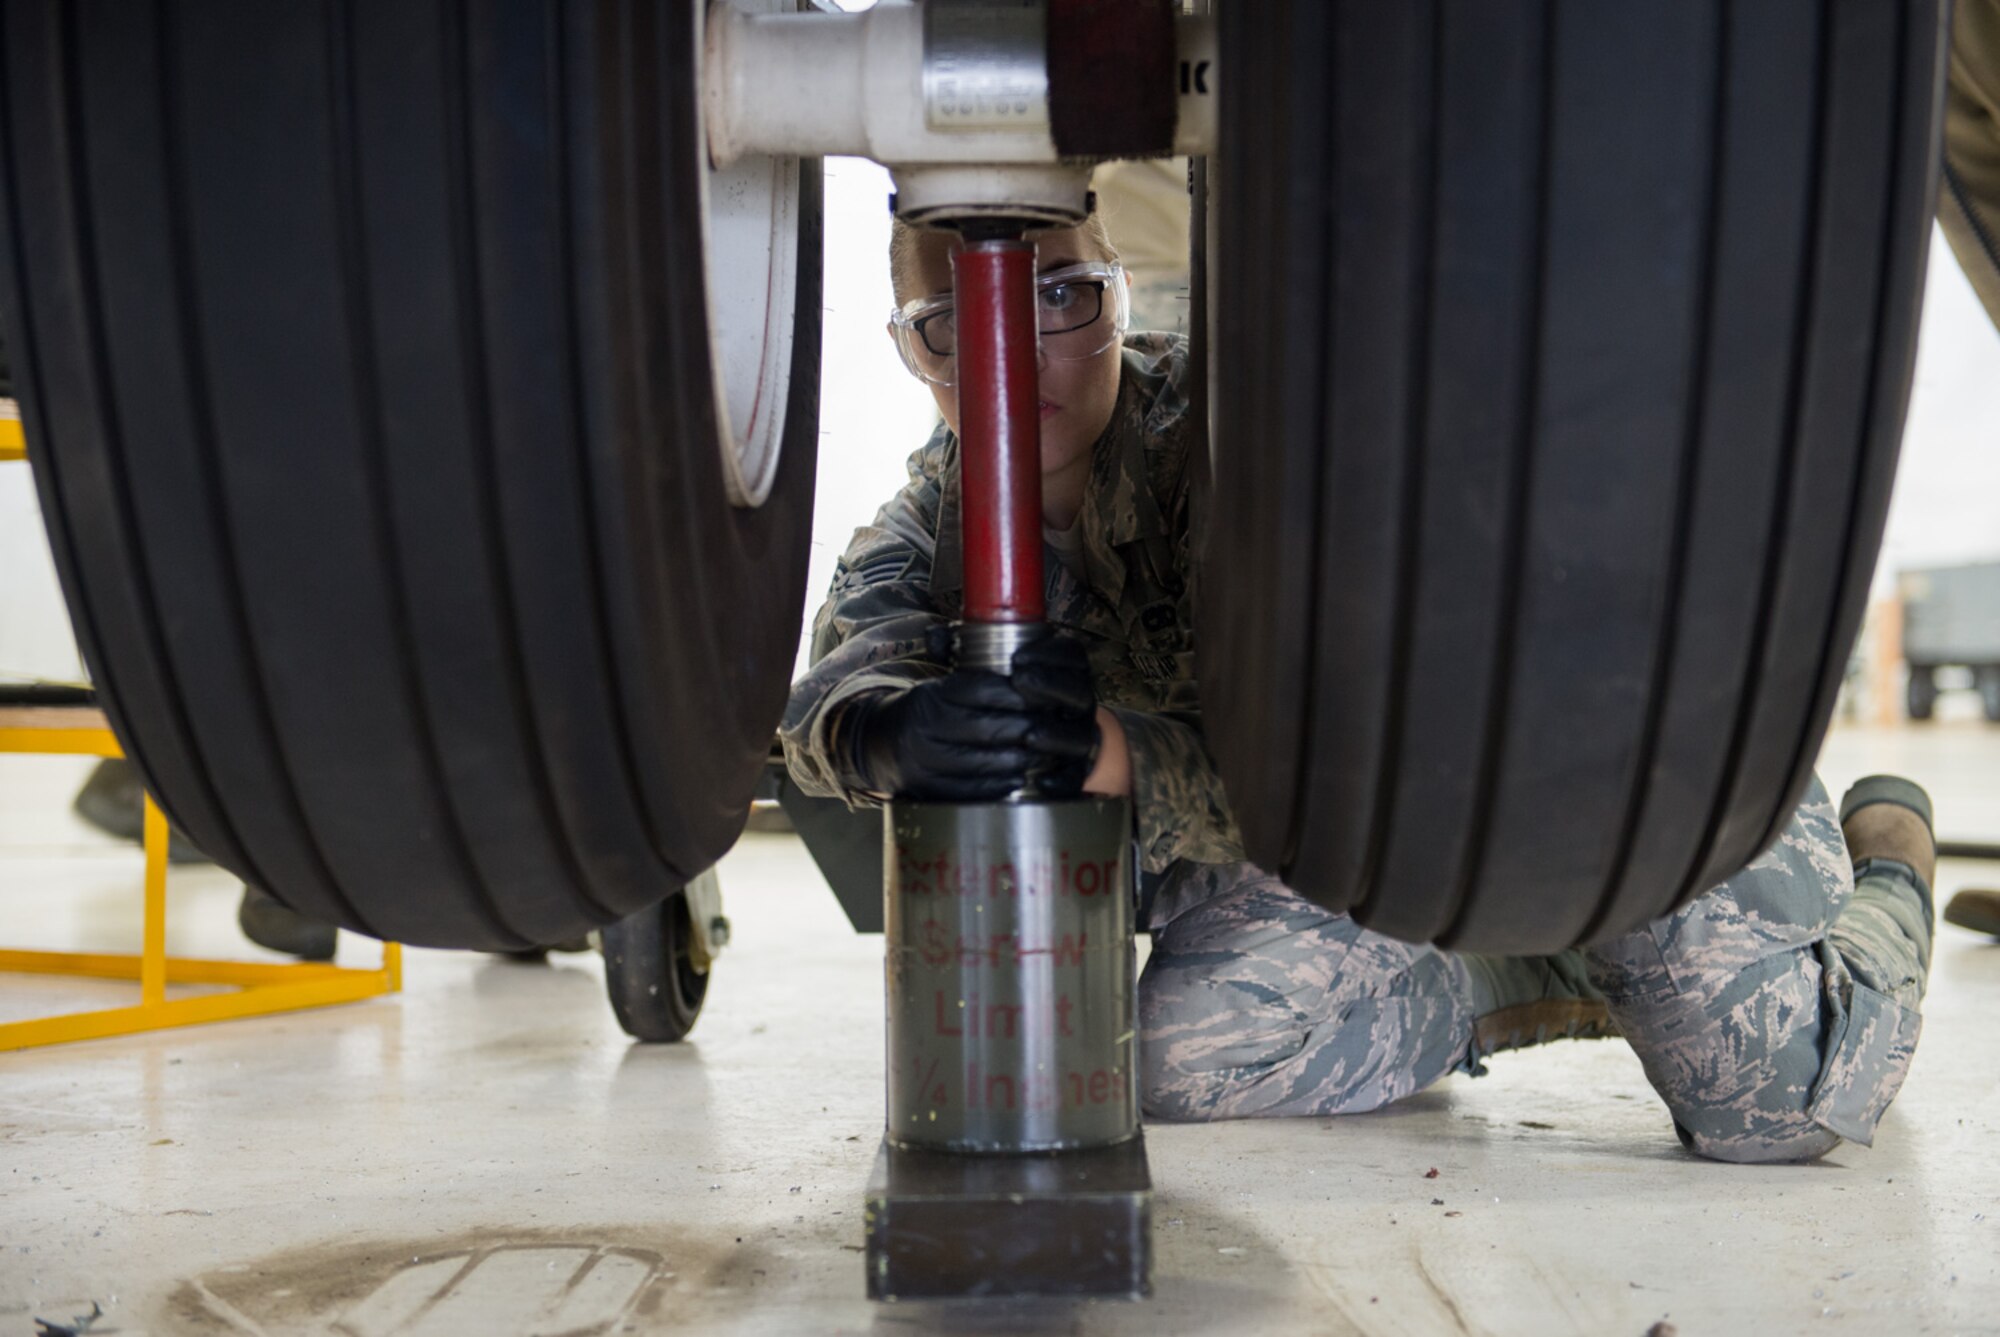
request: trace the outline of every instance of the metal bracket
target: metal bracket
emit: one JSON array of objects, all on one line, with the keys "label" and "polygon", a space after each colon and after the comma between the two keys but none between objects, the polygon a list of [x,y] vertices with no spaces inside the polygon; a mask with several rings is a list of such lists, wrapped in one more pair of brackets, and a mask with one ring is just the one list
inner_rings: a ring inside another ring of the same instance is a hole
[{"label": "metal bracket", "polygon": [[[711,160],[719,168],[742,156],[866,156],[895,169],[1079,165],[1113,155],[1063,147],[1052,128],[1051,107],[1063,89],[1050,87],[1050,0],[929,0],[921,5],[884,3],[861,13],[748,13],[719,0],[710,7],[705,33],[703,105]],[[1173,140],[1126,153],[1207,154],[1216,139],[1216,33],[1209,16],[1173,17],[1174,60],[1159,62],[1159,78],[1172,82]],[[1061,33],[1077,26],[1065,16]]]},{"label": "metal bracket", "polygon": [[696,969],[705,972],[730,938],[730,924],[723,914],[720,884],[715,869],[709,868],[690,881],[682,893],[686,900],[692,931],[690,958]]}]

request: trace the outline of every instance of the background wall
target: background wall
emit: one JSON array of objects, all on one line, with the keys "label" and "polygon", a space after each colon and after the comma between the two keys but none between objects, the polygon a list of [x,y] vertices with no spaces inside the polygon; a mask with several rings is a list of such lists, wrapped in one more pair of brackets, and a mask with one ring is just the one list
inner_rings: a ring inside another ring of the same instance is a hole
[{"label": "background wall", "polygon": [[836,560],[852,536],[906,480],[906,459],[927,440],[938,418],[931,396],[903,367],[885,327],[894,304],[888,269],[890,179],[886,170],[867,159],[836,158],[826,162],[826,228],[825,313],[820,440],[813,542],[806,611],[807,626],[830,584]]},{"label": "background wall", "polygon": [[1883,593],[1897,569],[2000,556],[2000,339],[1941,235],[1934,232],[1913,399],[1884,549],[1877,571],[1877,590]]},{"label": "background wall", "polygon": [[[835,159],[827,162],[825,326],[820,457],[807,616],[817,607],[848,538],[904,480],[904,461],[925,440],[935,419],[930,397],[901,367],[883,327],[892,302],[886,262],[889,182],[886,171],[863,159]],[[1940,236],[1934,243],[1909,430],[1877,582],[1886,591],[1897,569],[2000,555],[2000,342]],[[0,465],[0,675],[72,676],[79,672],[25,465]]]},{"label": "background wall", "polygon": [[26,464],[0,462],[0,677],[79,678],[82,671],[69,629]]}]

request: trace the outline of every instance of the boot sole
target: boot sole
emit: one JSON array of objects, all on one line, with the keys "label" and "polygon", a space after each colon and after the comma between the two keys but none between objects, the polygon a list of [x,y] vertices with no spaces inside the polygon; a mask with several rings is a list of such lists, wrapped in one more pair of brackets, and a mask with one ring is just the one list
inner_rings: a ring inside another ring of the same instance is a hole
[{"label": "boot sole", "polygon": [[1956,893],[1943,912],[1944,921],[1955,926],[1990,935],[2000,937],[2000,891],[1980,889],[1966,889]]},{"label": "boot sole", "polygon": [[1596,1000],[1560,999],[1540,1001],[1504,1008],[1479,1018],[1475,1025],[1475,1037],[1481,1056],[1530,1047],[1558,1039],[1593,1039],[1614,1037],[1619,1034],[1604,1002]]}]

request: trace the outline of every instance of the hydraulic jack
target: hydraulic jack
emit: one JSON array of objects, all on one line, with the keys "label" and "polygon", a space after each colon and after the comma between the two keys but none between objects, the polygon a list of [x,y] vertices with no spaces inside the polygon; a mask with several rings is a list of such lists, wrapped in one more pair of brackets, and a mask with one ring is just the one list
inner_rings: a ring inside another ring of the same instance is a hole
[{"label": "hydraulic jack", "polygon": [[[884,828],[888,1120],[866,1202],[868,1295],[877,1299],[1028,1295],[1145,1295],[1150,1285],[1150,1179],[1139,1124],[1135,1067],[1134,895],[1128,804],[1120,798],[1048,801],[1024,795],[990,804],[893,803]],[[957,646],[957,669],[1009,673],[1015,649],[1048,632],[1043,619],[1035,253],[1018,223],[994,219],[964,224],[965,248],[954,257],[966,604]]]}]

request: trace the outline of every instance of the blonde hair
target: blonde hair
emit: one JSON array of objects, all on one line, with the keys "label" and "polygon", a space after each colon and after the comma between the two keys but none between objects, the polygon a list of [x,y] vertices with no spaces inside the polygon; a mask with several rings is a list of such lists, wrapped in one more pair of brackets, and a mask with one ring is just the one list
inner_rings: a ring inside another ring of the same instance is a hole
[{"label": "blonde hair", "polygon": [[[900,307],[920,294],[916,292],[920,281],[921,251],[924,235],[932,230],[916,228],[900,219],[893,219],[889,253],[892,286],[896,305]],[[1117,262],[1119,255],[1100,214],[1094,212],[1074,229],[1099,252],[1099,258],[1109,262]],[[1055,228],[1032,229],[1028,235],[1033,238],[1066,229]]]}]

